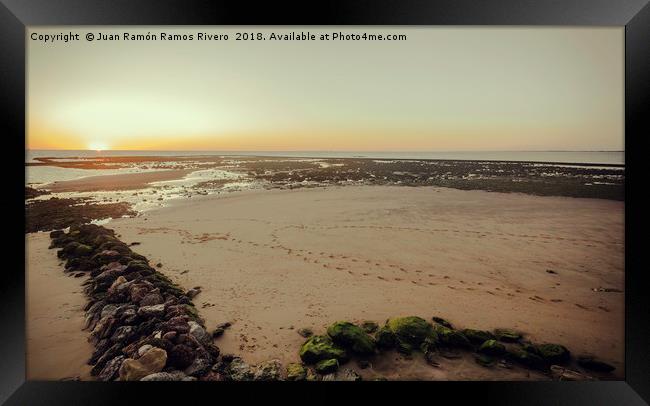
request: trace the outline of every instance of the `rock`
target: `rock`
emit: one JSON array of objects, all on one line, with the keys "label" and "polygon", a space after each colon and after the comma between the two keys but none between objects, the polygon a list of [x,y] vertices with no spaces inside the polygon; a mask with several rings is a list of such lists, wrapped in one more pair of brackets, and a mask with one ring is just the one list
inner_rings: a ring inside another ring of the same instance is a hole
[{"label": "rock", "polygon": [[367,333],[370,334],[375,333],[378,329],[379,327],[377,323],[373,321],[365,321],[361,324],[361,328]]},{"label": "rock", "polygon": [[425,320],[416,316],[411,316],[407,317],[402,317],[389,319],[386,326],[396,335],[399,340],[414,346],[419,346],[428,337],[433,336],[433,327]]},{"label": "rock", "polygon": [[487,355],[481,354],[475,354],[475,361],[480,365],[486,367],[491,367],[495,365],[495,359]]},{"label": "rock", "polygon": [[509,329],[495,329],[494,332],[495,335],[497,340],[505,342],[515,342],[519,341],[522,337],[522,334],[516,331]]},{"label": "rock", "polygon": [[220,328],[218,327],[212,332],[212,336],[213,338],[217,338],[223,335],[225,331],[223,328]]},{"label": "rock", "polygon": [[117,328],[111,337],[111,342],[122,343],[126,343],[130,338],[134,336],[135,332],[135,327],[126,325],[128,326],[122,326]]},{"label": "rock", "polygon": [[[106,364],[112,359],[120,355],[122,348],[122,344],[117,343],[107,349],[96,361],[94,366],[91,370],[91,375],[96,377],[100,373]],[[97,354],[93,354],[93,358],[94,356]]]},{"label": "rock", "polygon": [[438,324],[450,329],[453,329],[453,326],[446,320],[442,318],[434,316],[431,320]]},{"label": "rock", "polygon": [[435,343],[450,346],[465,348],[472,348],[472,345],[468,339],[460,332],[447,327],[441,324],[437,324],[433,327],[435,334],[436,332],[437,339]]},{"label": "rock", "polygon": [[254,375],[253,379],[257,381],[275,381],[281,379],[281,372],[282,366],[279,360],[273,359],[264,362],[260,364],[255,368]]},{"label": "rock", "polygon": [[537,354],[550,364],[562,364],[568,362],[570,359],[570,353],[567,348],[561,345],[555,344],[541,344],[536,346]]},{"label": "rock", "polygon": [[592,377],[566,368],[558,365],[553,365],[550,367],[551,375],[554,379],[561,381],[591,381],[596,380]]},{"label": "rock", "polygon": [[136,285],[132,285],[130,288],[130,296],[131,302],[135,303],[139,303],[148,293],[151,289],[149,286],[142,284],[138,284]]},{"label": "rock", "polygon": [[161,317],[165,315],[165,304],[157,304],[159,305],[147,306],[143,306],[139,308],[137,314],[140,316],[149,318],[156,317]]},{"label": "rock", "polygon": [[359,327],[349,322],[336,322],[327,329],[327,333],[331,338],[334,343],[351,350],[352,352],[363,355],[368,355],[375,352],[375,340]]},{"label": "rock", "polygon": [[286,379],[289,381],[300,381],[305,380],[307,375],[307,371],[305,367],[301,364],[296,363],[292,363],[287,365],[286,372]]},{"label": "rock", "polygon": [[96,342],[104,338],[108,338],[112,333],[116,323],[116,318],[112,316],[107,316],[107,317],[100,319],[92,330],[90,340],[92,342]]},{"label": "rock", "polygon": [[306,381],[317,381],[320,379],[320,375],[319,375],[311,368],[307,368],[306,371]]},{"label": "rock", "polygon": [[189,298],[192,299],[198,295],[201,291],[202,290],[194,288],[189,290],[184,294]]},{"label": "rock", "polygon": [[62,230],[54,230],[50,232],[49,235],[51,239],[56,239],[65,235],[65,232]]},{"label": "rock", "polygon": [[100,314],[100,318],[104,319],[103,318],[116,315],[118,308],[116,305],[112,304],[106,304],[102,309]]},{"label": "rock", "polygon": [[121,365],[125,358],[124,356],[118,356],[107,362],[102,370],[98,375],[98,379],[102,381],[111,381],[115,379],[118,375],[119,370]]},{"label": "rock", "polygon": [[200,380],[203,381],[224,381],[225,379],[222,373],[211,371],[201,377]]},{"label": "rock", "polygon": [[507,350],[507,357],[513,361],[517,362],[527,367],[538,370],[545,371],[548,369],[548,364],[543,358],[536,354],[532,352],[527,351],[521,348],[514,347]]},{"label": "rock", "polygon": [[177,337],[178,333],[175,331],[169,331],[164,334],[163,334],[162,338],[166,340],[172,341],[173,340]]},{"label": "rock", "polygon": [[184,380],[187,376],[183,372],[179,371],[172,371],[168,372],[160,372],[148,375],[142,378],[140,381],[180,381]]},{"label": "rock", "polygon": [[253,379],[254,375],[251,367],[240,358],[236,357],[228,365],[225,370],[230,379],[234,381],[249,381]]},{"label": "rock", "polygon": [[121,285],[128,282],[127,280],[124,276],[120,276],[115,279],[115,280],[111,285],[109,288],[109,291],[117,291],[120,285]]},{"label": "rock", "polygon": [[328,359],[319,361],[315,366],[315,371],[323,375],[328,374],[335,372],[338,369],[339,365],[338,360],[333,358],[334,359]]},{"label": "rock", "polygon": [[140,358],[143,355],[148,351],[153,348],[153,346],[148,344],[146,344],[138,348],[137,353]]},{"label": "rock", "polygon": [[166,351],[159,348],[152,348],[139,358],[137,360],[129,358],[123,361],[119,371],[120,381],[137,381],[148,375],[159,372],[164,368],[167,361],[167,355]]},{"label": "rock", "polygon": [[616,369],[615,367],[602,361],[598,359],[593,356],[588,355],[578,356],[577,363],[583,368],[597,372],[602,372],[606,373],[611,372]]},{"label": "rock", "polygon": [[201,325],[194,321],[188,321],[190,328],[189,334],[195,338],[202,344],[208,344],[212,343],[212,335],[208,333]]},{"label": "rock", "polygon": [[298,329],[297,332],[298,334],[305,338],[311,337],[313,335],[313,331],[311,329],[307,328],[300,328],[302,329]]},{"label": "rock", "polygon": [[490,340],[496,339],[496,336],[490,332],[486,331],[470,329],[464,329],[460,331],[472,344],[477,345],[482,345],[485,341]]},{"label": "rock", "polygon": [[488,340],[481,345],[478,350],[481,353],[488,355],[499,356],[505,354],[506,350],[504,345],[500,343],[495,340]]},{"label": "rock", "polygon": [[221,328],[226,329],[232,326],[232,323],[230,322],[225,322],[216,326],[217,328]]},{"label": "rock", "polygon": [[338,381],[361,381],[362,379],[360,375],[358,374],[353,370],[348,368],[346,368],[339,370],[335,375],[335,380]]},{"label": "rock", "polygon": [[376,344],[378,348],[387,349],[393,348],[396,344],[396,337],[394,333],[387,327],[381,327],[375,335]]},{"label": "rock", "polygon": [[410,356],[412,354],[414,347],[409,343],[398,338],[396,346],[396,350],[400,353],[404,355]]},{"label": "rock", "polygon": [[194,361],[196,357],[195,351],[190,347],[186,345],[182,344],[177,344],[172,347],[169,352],[169,364],[181,370],[183,370],[191,365]]},{"label": "rock", "polygon": [[174,331],[180,334],[186,334],[190,332],[190,326],[187,320],[182,316],[178,316],[170,319],[163,324],[163,331],[167,332],[168,331]]},{"label": "rock", "polygon": [[302,346],[299,352],[300,357],[302,361],[308,364],[314,364],[322,360],[335,358],[343,362],[347,361],[348,357],[346,350],[336,345],[329,336],[323,336],[317,335],[309,338]]},{"label": "rock", "polygon": [[201,358],[197,357],[190,366],[185,369],[184,373],[189,376],[200,376],[206,374],[211,368],[212,364],[205,358]]},{"label": "rock", "polygon": [[162,296],[157,289],[154,289],[154,291],[152,291],[143,296],[139,303],[141,307],[142,306],[150,306],[159,305],[164,303],[164,300]]}]

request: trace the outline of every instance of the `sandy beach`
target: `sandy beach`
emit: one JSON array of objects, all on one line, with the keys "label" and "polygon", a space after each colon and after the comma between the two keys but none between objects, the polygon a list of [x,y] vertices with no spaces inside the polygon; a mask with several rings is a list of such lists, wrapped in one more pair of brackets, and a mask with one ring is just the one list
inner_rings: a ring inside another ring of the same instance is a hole
[{"label": "sandy beach", "polygon": [[93,350],[91,345],[87,341],[88,333],[82,330],[84,323],[84,313],[83,308],[86,302],[81,285],[84,278],[75,278],[64,274],[54,250],[49,250],[50,240],[48,233],[31,233],[26,235],[26,292],[27,342],[26,377],[30,380],[57,380],[78,377],[84,379],[89,377],[90,367],[86,364]]},{"label": "sandy beach", "polygon": [[139,173],[133,173],[117,175],[104,175],[90,176],[79,179],[66,181],[59,181],[43,186],[49,191],[58,193],[63,192],[83,192],[128,190],[141,189],[153,182],[165,181],[178,179],[190,173],[192,171],[185,168],[181,170],[167,170]]},{"label": "sandy beach", "polygon": [[[226,320],[234,324],[216,343],[224,353],[237,353],[252,363],[278,357],[283,363],[298,361],[298,349],[304,340],[295,330],[308,327],[321,334],[330,323],[339,320],[384,322],[388,317],[403,315],[440,316],[450,320],[455,326],[488,329],[507,327],[518,329],[534,342],[553,342],[565,345],[575,354],[592,353],[617,367],[615,374],[622,377],[624,352],[624,203],[610,200],[536,196],[435,188],[362,186],[275,191],[253,191],[181,200],[167,208],[146,212],[142,217],[114,220],[109,223],[125,242],[140,242],[137,251],[156,263],[163,263],[161,271],[185,288],[200,286],[203,291],[194,300],[209,329]],[[453,370],[441,378],[454,379]]]}]

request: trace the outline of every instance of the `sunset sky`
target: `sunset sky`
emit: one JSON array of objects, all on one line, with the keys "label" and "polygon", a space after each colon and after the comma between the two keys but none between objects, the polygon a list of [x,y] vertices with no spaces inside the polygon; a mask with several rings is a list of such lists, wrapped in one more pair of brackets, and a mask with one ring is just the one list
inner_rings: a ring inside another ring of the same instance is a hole
[{"label": "sunset sky", "polygon": [[[80,32],[81,42],[46,44],[28,39],[28,120],[27,149],[238,150],[460,151],[465,150],[623,150],[624,28],[354,28],[226,28],[191,27],[179,28],[33,27],[28,33]],[[407,41],[379,42],[350,41],[308,42],[234,41],[234,32],[286,32],[303,30],[317,34],[335,32],[404,33]],[[140,33],[229,33],[230,41],[87,42],[83,38],[87,32],[124,33]]]}]

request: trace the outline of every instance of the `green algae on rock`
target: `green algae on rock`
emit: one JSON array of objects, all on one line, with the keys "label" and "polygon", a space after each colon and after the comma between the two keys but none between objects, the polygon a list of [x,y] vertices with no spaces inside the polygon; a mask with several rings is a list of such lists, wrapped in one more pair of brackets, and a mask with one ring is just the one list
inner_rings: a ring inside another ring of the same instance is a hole
[{"label": "green algae on rock", "polygon": [[390,318],[387,323],[387,327],[394,333],[398,340],[413,345],[418,346],[423,343],[426,338],[432,336],[434,333],[432,325],[422,318],[415,316],[410,316],[406,317]]},{"label": "green algae on rock", "polygon": [[451,323],[444,319],[436,316],[434,316],[431,320],[438,324],[450,329],[453,329],[453,327]]},{"label": "green algae on rock", "polygon": [[497,339],[495,335],[488,331],[477,330],[473,329],[464,329],[460,331],[472,344],[477,345],[482,345],[485,341]]},{"label": "green algae on rock", "polygon": [[315,366],[315,370],[319,373],[324,375],[338,371],[339,364],[338,360],[334,358],[328,359],[319,361]]},{"label": "green algae on rock", "polygon": [[301,381],[306,379],[307,375],[307,371],[305,367],[301,364],[297,363],[289,363],[286,368],[286,379],[289,381]]},{"label": "green algae on rock", "polygon": [[481,345],[478,350],[479,352],[484,354],[498,356],[502,355],[507,351],[504,345],[495,340],[488,340]]},{"label": "green algae on rock", "polygon": [[394,333],[386,326],[384,326],[377,331],[375,335],[376,344],[378,348],[385,349],[389,349],[395,347],[397,339]]},{"label": "green algae on rock", "polygon": [[302,346],[300,350],[299,355],[303,362],[310,364],[314,364],[320,361],[334,358],[342,362],[342,363],[348,360],[348,356],[346,350],[335,344],[329,336],[320,335],[316,335],[309,338]]},{"label": "green algae on rock", "polygon": [[449,346],[459,347],[466,348],[472,348],[472,345],[468,339],[460,332],[444,326],[440,324],[437,324],[432,327],[434,331],[437,336],[437,340],[438,344]]},{"label": "green algae on rock", "polygon": [[494,333],[497,339],[497,340],[505,342],[517,342],[522,338],[522,334],[514,330],[510,329],[499,328],[494,330]]},{"label": "green algae on rock", "polygon": [[361,324],[361,328],[367,333],[370,334],[375,333],[378,329],[379,327],[377,323],[373,321],[365,321]]},{"label": "green algae on rock", "polygon": [[537,350],[538,355],[542,357],[546,361],[551,364],[562,364],[568,362],[570,359],[570,354],[569,350],[565,347],[561,345],[557,344],[542,344],[535,346]]},{"label": "green algae on rock", "polygon": [[361,328],[349,322],[335,322],[327,329],[327,333],[334,343],[348,349],[357,354],[366,355],[374,353],[376,347],[374,339],[370,336]]}]

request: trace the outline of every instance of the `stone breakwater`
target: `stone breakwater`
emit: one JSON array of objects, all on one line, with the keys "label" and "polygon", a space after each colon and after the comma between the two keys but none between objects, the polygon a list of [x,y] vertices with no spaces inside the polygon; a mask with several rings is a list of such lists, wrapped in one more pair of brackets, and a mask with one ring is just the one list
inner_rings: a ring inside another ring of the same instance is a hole
[{"label": "stone breakwater", "polygon": [[297,330],[306,340],[299,350],[301,363],[292,363],[283,368],[278,360],[269,360],[252,367],[236,355],[222,355],[212,340],[223,334],[229,323],[223,323],[210,334],[191,299],[199,292],[197,288],[185,291],[149,264],[147,258],[134,252],[109,229],[91,224],[70,227],[69,233],[57,229],[49,234],[52,239],[51,248],[60,248],[56,255],[65,261],[65,271],[77,277],[89,277],[82,283],[87,297],[85,326],[95,350],[88,362],[92,366],[91,375],[102,381],[160,381],[337,380],[360,380],[361,376],[352,369],[339,367],[354,359],[360,369],[368,369],[377,358],[396,352],[408,358],[415,352],[420,352],[432,367],[440,367],[440,358],[458,358],[462,352],[471,353],[478,365],[487,368],[512,368],[514,364],[541,372],[556,380],[587,380],[610,377],[614,367],[590,355],[575,356],[563,345],[548,343],[536,344],[526,340],[521,332],[508,329],[489,331],[455,328],[445,319],[433,316],[430,322],[416,316],[390,318],[382,327],[370,320],[358,325],[341,320],[328,327],[325,334],[315,336],[309,328]]},{"label": "stone breakwater", "polygon": [[294,380],[307,378],[315,372],[323,375],[322,380],[360,380],[359,375],[348,369],[339,371],[339,367],[354,358],[361,369],[369,368],[373,358],[392,349],[409,358],[414,352],[421,352],[429,365],[439,367],[440,358],[459,358],[462,351],[472,353],[476,363],[485,368],[500,367],[510,369],[516,364],[525,368],[539,371],[556,380],[593,380],[607,377],[614,367],[590,355],[574,357],[568,349],[562,345],[549,343],[536,344],[526,340],[521,332],[509,329],[498,329],[491,331],[468,329],[454,329],[451,323],[441,317],[432,317],[432,323],[416,316],[390,318],[381,328],[376,322],[366,321],[359,326],[346,321],[336,322],[327,328],[326,335],[313,335],[311,331],[304,331],[300,333],[309,337],[300,350],[299,355],[304,364],[290,364],[287,369],[287,379]]},{"label": "stone breakwater", "polygon": [[[213,335],[208,332],[191,299],[196,294],[195,289],[186,292],[150,265],[145,257],[134,252],[115,236],[114,231],[101,226],[87,224],[71,227],[69,232],[57,230],[51,232],[52,243],[50,248],[60,248],[56,255],[65,261],[65,272],[74,273],[75,277],[89,276],[83,284],[88,301],[85,307],[86,316],[84,329],[89,331],[89,340],[95,349],[88,363],[92,366],[91,375],[102,381],[169,381],[274,380],[281,379],[281,364],[273,360],[251,367],[238,357],[220,354],[219,348],[213,344]],[[216,334],[223,333],[223,328],[217,328]]]}]

